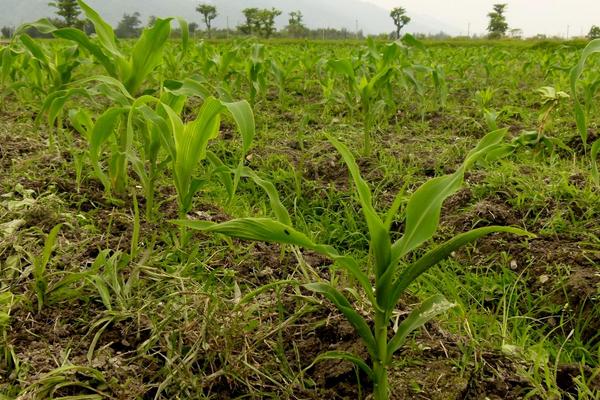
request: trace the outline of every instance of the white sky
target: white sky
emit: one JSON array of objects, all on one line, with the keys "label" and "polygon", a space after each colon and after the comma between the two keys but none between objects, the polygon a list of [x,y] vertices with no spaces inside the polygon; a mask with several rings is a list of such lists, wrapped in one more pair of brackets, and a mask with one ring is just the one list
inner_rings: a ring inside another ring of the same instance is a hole
[{"label": "white sky", "polygon": [[471,33],[485,33],[488,21],[487,14],[495,3],[508,3],[506,14],[509,29],[516,28],[521,28],[526,36],[532,36],[538,33],[553,35],[566,36],[568,28],[570,36],[586,35],[593,24],[600,25],[600,0],[477,0],[363,0],[390,9],[399,5],[406,8],[408,16],[412,13],[427,15],[447,24],[452,25],[466,34],[470,22],[471,26]]}]

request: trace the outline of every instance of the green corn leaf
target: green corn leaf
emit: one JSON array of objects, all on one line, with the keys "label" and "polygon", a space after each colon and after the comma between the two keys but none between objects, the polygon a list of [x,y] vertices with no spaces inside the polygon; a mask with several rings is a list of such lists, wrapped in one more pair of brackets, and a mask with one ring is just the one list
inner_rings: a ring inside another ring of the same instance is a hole
[{"label": "green corn leaf", "polygon": [[86,4],[83,0],[77,0],[80,7],[83,11],[87,18],[91,21],[94,26],[96,34],[103,47],[109,51],[112,55],[122,59],[124,58],[117,46],[114,32],[111,26],[103,20],[97,12]]},{"label": "green corn leaf", "polygon": [[188,23],[185,19],[178,17],[175,19],[178,21],[181,33],[182,45],[182,51],[180,54],[181,60],[185,56],[189,48],[189,25]]},{"label": "green corn leaf", "polygon": [[[184,125],[174,110],[165,104],[161,105],[167,117],[173,138],[172,140],[163,135],[163,139],[174,160],[174,172],[176,185],[183,213],[189,211],[194,191],[191,185],[194,170],[200,161],[207,157],[207,146],[210,140],[217,136],[220,124],[220,116],[225,111],[229,111],[237,126],[243,140],[243,148],[244,154],[249,150],[255,133],[255,124],[252,110],[247,102],[226,103],[209,96],[204,102],[195,121]],[[228,188],[231,197],[235,192],[243,165],[243,156],[234,177],[232,187]],[[219,168],[221,174],[225,169]],[[216,161],[213,156],[211,161]]]},{"label": "green corn leaf", "polygon": [[407,318],[403,320],[399,326],[397,331],[388,344],[388,358],[385,362],[389,364],[392,360],[393,355],[404,343],[409,334],[437,316],[445,312],[456,305],[455,304],[448,302],[443,295],[434,295],[426,300],[419,306],[412,311]]},{"label": "green corn leaf", "polygon": [[173,135],[175,152],[174,167],[175,182],[180,201],[180,206],[183,212],[188,212],[191,207],[191,202],[194,194],[193,175],[195,169],[199,162],[206,158],[206,150],[209,140],[217,136],[220,123],[220,113],[222,109],[221,103],[217,100],[213,98],[209,98],[205,102],[199,112],[197,119],[190,123],[184,125],[178,115],[169,107],[165,105],[162,106],[167,113],[171,126],[171,131]]},{"label": "green corn leaf", "polygon": [[94,124],[88,111],[84,109],[79,109],[75,110],[69,110],[69,117],[71,125],[84,137],[89,140],[91,131]]},{"label": "green corn leaf", "polygon": [[600,138],[593,143],[591,150],[591,155],[592,175],[593,179],[596,185],[600,185],[600,176],[597,161],[598,156],[600,152]]},{"label": "green corn leaf", "polygon": [[374,76],[369,80],[367,87],[367,91],[369,94],[369,96],[374,93],[375,89],[383,82],[387,82],[388,80],[389,74],[391,73],[392,69],[391,67],[384,67]]},{"label": "green corn leaf", "polygon": [[41,46],[28,35],[26,34],[19,35],[19,39],[34,58],[40,62],[44,68],[50,68],[48,58]]},{"label": "green corn leaf", "polygon": [[97,75],[72,82],[69,86],[77,87],[81,87],[91,82],[99,82],[108,86],[109,87],[114,89],[130,102],[132,102],[135,100],[128,91],[122,83],[118,80],[112,77],[104,75]]},{"label": "green corn leaf", "polygon": [[104,53],[100,47],[91,41],[85,33],[77,29],[71,28],[61,28],[53,31],[52,34],[56,37],[75,42],[92,54],[96,59],[105,69],[110,76],[115,77],[117,76],[116,64]]},{"label": "green corn leaf", "polygon": [[41,312],[42,308],[46,303],[47,296],[48,280],[45,274],[48,263],[55,246],[57,237],[62,225],[63,224],[59,224],[54,226],[46,238],[44,245],[44,248],[40,256],[35,258],[33,264],[34,288],[36,294],[38,305],[38,312]]},{"label": "green corn leaf", "polygon": [[100,163],[100,158],[102,145],[109,140],[114,133],[123,116],[128,112],[128,108],[110,108],[103,113],[96,121],[91,133],[88,153],[97,178],[101,181],[106,191],[109,192],[112,186],[109,179],[102,169]]},{"label": "green corn leaf", "polygon": [[46,18],[43,18],[36,21],[23,24],[17,28],[14,34],[14,38],[22,34],[27,34],[27,31],[31,28],[33,28],[44,34],[49,34],[54,32],[58,28]]},{"label": "green corn leaf", "polygon": [[389,233],[385,226],[373,207],[371,192],[367,184],[361,176],[360,171],[353,156],[350,152],[347,147],[333,137],[328,136],[328,139],[334,146],[342,156],[350,172],[357,190],[360,204],[368,226],[370,236],[370,240],[376,260],[376,276],[380,276],[384,274],[386,269],[389,265],[391,253]]},{"label": "green corn leaf", "polygon": [[336,73],[344,76],[354,81],[356,78],[354,68],[350,60],[330,60],[327,65]]},{"label": "green corn leaf", "polygon": [[163,85],[165,91],[171,93],[176,96],[194,97],[198,97],[202,99],[210,97],[211,95],[210,91],[205,87],[203,83],[195,79],[187,78],[180,81],[176,80],[164,80]]},{"label": "green corn leaf", "polygon": [[453,174],[431,179],[421,186],[411,197],[407,205],[406,214],[406,225],[405,232],[402,238],[394,243],[392,247],[392,258],[396,260],[402,257],[409,252],[417,247],[432,236],[437,228],[443,201],[452,194],[456,192],[461,186],[464,174],[464,170],[462,166],[458,171]]},{"label": "green corn leaf", "polygon": [[88,91],[82,88],[75,88],[71,89],[54,92],[47,98],[42,106],[40,114],[47,113],[48,126],[53,126],[58,118],[59,114],[64,110],[65,103],[70,99],[77,96],[85,97],[89,99],[91,97]]},{"label": "green corn leaf", "polygon": [[231,176],[232,172],[231,168],[224,164],[221,159],[212,152],[207,150],[207,159],[213,167],[212,173],[216,174],[219,178],[221,182],[224,186],[227,192],[230,199],[233,199],[234,193],[234,184],[233,180]]},{"label": "green corn leaf", "polygon": [[353,309],[347,298],[331,285],[324,283],[310,283],[310,284],[303,285],[309,290],[322,294],[334,304],[338,309],[347,319],[355,329],[357,333],[363,340],[371,357],[377,360],[377,355],[378,353],[376,343],[372,332],[364,318]]},{"label": "green corn leaf", "polygon": [[158,18],[152,27],[144,30],[140,38],[136,43],[132,51],[130,67],[125,79],[125,86],[130,93],[135,93],[148,75],[155,67],[161,63],[164,45],[169,37],[171,28],[171,19],[162,19]]},{"label": "green corn leaf", "polygon": [[348,361],[354,364],[366,373],[369,379],[373,379],[373,371],[366,363],[363,359],[359,357],[354,354],[348,352],[338,351],[329,351],[318,355],[313,362],[309,367],[310,368],[319,362],[327,360],[341,360]]},{"label": "green corn leaf", "polygon": [[485,157],[487,153],[497,148],[506,133],[506,128],[488,133],[467,156],[463,165],[453,174],[431,179],[420,187],[411,197],[407,205],[406,214],[406,226],[404,236],[392,245],[392,259],[397,260],[416,248],[421,244],[432,237],[437,229],[442,205],[445,199],[457,191],[462,185],[465,170],[478,160]]},{"label": "green corn leaf", "polygon": [[586,147],[588,138],[587,127],[587,120],[584,108],[582,106],[577,93],[577,82],[583,72],[587,60],[592,54],[600,52],[600,39],[595,39],[588,43],[588,44],[583,51],[577,65],[570,70],[570,82],[571,90],[574,101],[574,105],[575,117],[578,130],[584,144]]},{"label": "green corn leaf", "polygon": [[490,234],[503,232],[517,235],[535,237],[535,236],[523,230],[513,227],[493,226],[476,229],[460,234],[431,250],[421,257],[415,262],[409,265],[394,281],[392,285],[393,291],[385,305],[385,309],[391,309],[396,305],[405,289],[421,275],[441,261],[449,256],[461,247],[482,237]]},{"label": "green corn leaf", "polygon": [[272,242],[295,245],[316,251],[322,254],[338,257],[340,256],[331,246],[320,245],[316,244],[304,234],[287,225],[272,219],[266,218],[240,218],[217,224],[207,221],[179,220],[171,221],[178,225],[201,231],[212,232],[247,240]]},{"label": "green corn leaf", "polygon": [[413,47],[423,51],[427,50],[426,46],[412,35],[407,33],[402,37],[401,41],[405,46],[409,47]]},{"label": "green corn leaf", "polygon": [[291,219],[289,214],[287,210],[282,204],[278,193],[274,185],[269,181],[265,180],[261,178],[253,171],[250,168],[244,167],[241,174],[244,177],[249,177],[266,192],[269,198],[271,208],[275,215],[277,220],[281,223],[287,225],[291,225]]},{"label": "green corn leaf", "polygon": [[55,246],[57,237],[59,232],[62,227],[62,224],[57,224],[59,225],[54,226],[48,235],[45,241],[44,248],[40,259],[39,264],[43,270],[45,270]]},{"label": "green corn leaf", "polygon": [[233,118],[237,126],[242,137],[243,147],[243,156],[245,156],[249,150],[255,135],[255,123],[253,111],[249,103],[245,101],[233,102],[221,102],[222,106],[229,111],[230,114]]},{"label": "green corn leaf", "polygon": [[469,152],[463,164],[465,169],[469,169],[473,164],[480,160],[487,160],[490,153],[501,145],[508,131],[508,128],[503,128],[488,133],[481,139],[476,147]]},{"label": "green corn leaf", "polygon": [[207,221],[179,220],[170,221],[178,225],[201,231],[219,233],[228,236],[247,240],[271,242],[294,245],[320,253],[330,258],[347,271],[360,283],[372,304],[377,307],[373,294],[373,290],[367,275],[362,271],[355,259],[349,256],[342,256],[331,246],[316,244],[308,237],[290,226],[269,218],[245,218],[237,219],[217,224]]}]

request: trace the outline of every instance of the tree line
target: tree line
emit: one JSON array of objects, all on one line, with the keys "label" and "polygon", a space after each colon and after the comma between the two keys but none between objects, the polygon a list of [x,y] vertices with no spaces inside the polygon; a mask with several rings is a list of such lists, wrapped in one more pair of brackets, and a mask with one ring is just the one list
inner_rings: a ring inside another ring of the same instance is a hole
[{"label": "tree line", "polygon": [[[230,34],[253,35],[268,38],[272,37],[276,32],[275,19],[283,13],[274,7],[270,9],[251,7],[242,10],[245,20],[233,31],[213,28],[213,22],[218,16],[217,7],[211,4],[201,3],[196,7],[196,11],[201,15],[207,37],[212,38],[215,31],[221,36]],[[334,39],[363,38],[362,31],[352,33],[347,29],[310,29],[303,23],[303,13],[299,10],[288,13],[288,25],[278,34],[284,37],[316,39],[321,38]],[[57,17],[49,18],[50,22],[59,27],[74,27],[82,29],[89,34],[93,32],[93,26],[80,17],[81,13],[77,0],[60,0],[49,3],[55,10]],[[522,34],[522,29],[510,29],[505,15],[507,4],[494,4],[492,10],[488,15],[489,21],[487,29],[489,39],[499,39],[509,35],[514,38],[520,38]],[[116,36],[123,38],[130,38],[139,36],[143,28],[140,12],[129,14],[125,13],[115,29]],[[391,10],[390,15],[395,26],[395,30],[392,36],[400,38],[402,30],[411,20],[404,7],[396,7]],[[593,25],[587,35],[589,39],[600,38],[600,26]],[[15,28],[6,26],[0,29],[2,36],[9,39],[14,34]],[[194,35],[199,29],[199,25],[193,21],[189,26],[190,34]],[[151,26],[156,20],[156,16],[150,16],[147,25]],[[44,36],[40,33],[33,30],[29,33],[33,36]]]}]

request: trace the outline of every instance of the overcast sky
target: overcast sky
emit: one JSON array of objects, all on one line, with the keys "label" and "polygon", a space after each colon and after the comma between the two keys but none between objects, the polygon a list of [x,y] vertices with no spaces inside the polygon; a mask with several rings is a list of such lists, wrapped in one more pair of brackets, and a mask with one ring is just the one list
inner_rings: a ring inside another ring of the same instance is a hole
[{"label": "overcast sky", "polygon": [[500,1],[474,0],[364,0],[389,9],[398,6],[406,7],[408,15],[412,12],[433,17],[462,31],[466,34],[469,22],[471,26],[471,33],[482,33],[486,31],[488,19],[487,14],[495,3],[508,3],[506,15],[509,28],[521,28],[526,36],[532,36],[538,33],[565,36],[569,28],[570,36],[583,34],[587,34],[591,26],[595,24],[600,25],[600,0],[504,0]]}]

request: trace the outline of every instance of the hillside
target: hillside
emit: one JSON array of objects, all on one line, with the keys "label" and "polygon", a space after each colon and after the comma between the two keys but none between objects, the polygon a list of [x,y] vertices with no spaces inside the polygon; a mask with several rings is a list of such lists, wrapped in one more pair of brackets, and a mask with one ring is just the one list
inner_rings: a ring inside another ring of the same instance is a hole
[{"label": "hillside", "polygon": [[[322,27],[345,28],[354,31],[358,20],[358,27],[366,33],[373,34],[393,31],[394,27],[387,10],[361,0],[330,0],[326,2],[319,0],[245,0],[243,8],[238,0],[215,0],[211,2],[216,5],[219,11],[219,15],[215,22],[216,27],[225,28],[228,22],[232,29],[244,19],[240,9],[247,7],[276,7],[284,12],[277,20],[278,27],[287,25],[287,13],[293,10],[299,10],[303,12],[306,25],[312,28]],[[89,0],[89,4],[96,8],[112,25],[116,24],[124,13],[140,12],[144,22],[150,15],[165,16],[175,15],[184,17],[190,21],[200,22],[200,15],[194,11],[198,1],[188,0],[172,0],[167,2],[160,0]],[[4,0],[5,8],[12,12],[0,14],[0,26],[12,26],[51,15],[53,11],[47,4],[49,0]],[[427,33],[436,33],[442,31],[456,35],[457,29],[442,23],[429,16],[419,15],[411,15],[413,20],[406,30],[410,32]]]}]

